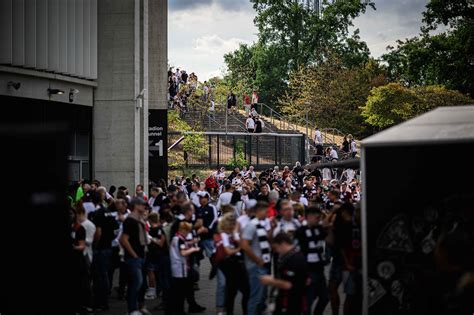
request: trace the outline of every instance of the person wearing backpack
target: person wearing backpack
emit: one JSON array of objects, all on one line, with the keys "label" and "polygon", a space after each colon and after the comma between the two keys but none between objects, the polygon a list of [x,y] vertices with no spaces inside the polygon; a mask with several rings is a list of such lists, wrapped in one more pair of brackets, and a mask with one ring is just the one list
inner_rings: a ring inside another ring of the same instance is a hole
[{"label": "person wearing backpack", "polygon": [[230,315],[234,314],[234,302],[238,291],[240,291],[242,295],[242,311],[244,315],[247,315],[247,305],[250,291],[248,279],[239,243],[239,235],[236,230],[237,226],[237,219],[234,213],[228,213],[223,216],[219,222],[219,232],[216,238],[216,259],[214,262],[224,274],[226,281],[225,304],[226,314]]}]

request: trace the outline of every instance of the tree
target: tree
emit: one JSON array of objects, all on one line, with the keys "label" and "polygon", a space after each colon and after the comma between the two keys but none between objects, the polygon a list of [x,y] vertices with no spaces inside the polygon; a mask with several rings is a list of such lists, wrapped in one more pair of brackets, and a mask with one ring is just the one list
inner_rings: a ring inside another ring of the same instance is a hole
[{"label": "tree", "polygon": [[305,5],[306,1],[298,0],[251,0],[257,15],[254,21],[259,30],[259,40],[253,45],[242,45],[235,51],[224,56],[228,71],[226,77],[233,88],[248,93],[254,88],[259,92],[260,100],[272,106],[276,106],[277,100],[285,94],[290,73],[296,71],[302,66],[322,64],[328,57],[326,52],[330,50],[339,54],[342,62],[347,66],[353,66],[363,64],[369,60],[369,51],[365,42],[361,41],[357,30],[350,34],[349,29],[353,26],[352,20],[365,11],[368,4],[364,1],[356,0],[334,1],[330,3],[324,0],[321,12]]},{"label": "tree", "polygon": [[[398,81],[407,86],[436,85],[441,84],[450,89],[458,90],[474,96],[474,22],[472,18],[474,14],[474,10],[469,0],[431,0],[427,5],[423,20],[424,24],[421,30],[420,36],[397,42],[397,47],[388,47],[389,52],[381,58],[388,64],[389,75],[392,81]],[[430,31],[438,29],[440,25],[444,25],[448,30],[432,36]]]},{"label": "tree", "polygon": [[[281,47],[287,58],[290,70],[296,70],[300,67],[315,62],[321,62],[324,58],[323,51],[329,47],[343,51],[348,48],[357,49],[357,53],[365,54],[367,51],[365,43],[361,43],[357,36],[349,37],[349,28],[353,25],[352,20],[365,11],[368,5],[375,8],[373,3],[357,0],[333,1],[323,1],[322,6],[319,10],[305,5],[305,1],[297,0],[251,0],[257,13],[255,23],[259,30],[259,39],[263,45],[275,44]],[[359,52],[358,48],[362,48]]]},{"label": "tree", "polygon": [[389,83],[389,84],[372,89],[369,96],[366,104],[362,109],[362,115],[365,119],[366,123],[383,129],[399,123],[440,106],[450,106],[474,104],[474,100],[464,95],[457,91],[447,89],[442,86],[428,86],[412,88],[405,87],[398,83]]},{"label": "tree", "polygon": [[303,118],[308,114],[309,119],[321,128],[328,127],[337,128],[344,132],[362,136],[367,133],[361,113],[361,108],[365,103],[372,87],[386,84],[385,70],[378,62],[372,59],[362,65],[355,67],[346,67],[337,54],[328,52],[328,59],[322,64],[301,68],[290,77],[288,93],[281,99],[282,110],[285,114],[294,118]]},{"label": "tree", "polygon": [[288,76],[287,69],[286,60],[278,46],[274,45],[267,46],[257,43],[250,46],[246,45],[240,45],[239,49],[231,53],[226,54],[224,57],[228,70],[225,79],[234,92],[236,92],[238,96],[244,93],[251,94],[253,89],[257,90],[262,102],[271,103],[275,102],[285,89],[286,85],[285,81]]}]

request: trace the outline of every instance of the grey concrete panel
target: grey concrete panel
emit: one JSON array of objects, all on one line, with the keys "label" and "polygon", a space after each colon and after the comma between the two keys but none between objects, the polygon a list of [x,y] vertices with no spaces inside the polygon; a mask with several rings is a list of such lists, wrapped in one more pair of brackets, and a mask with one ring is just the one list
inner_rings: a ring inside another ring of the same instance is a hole
[{"label": "grey concrete panel", "polygon": [[98,44],[97,42],[98,38],[97,33],[98,29],[97,28],[97,0],[91,0],[91,22],[90,20],[91,28],[90,30],[91,34],[90,44],[91,42],[90,51],[90,79],[97,79],[97,68],[98,64],[97,59],[98,61],[97,50]]},{"label": "grey concrete panel", "polygon": [[168,40],[167,35],[168,31],[167,26],[168,13],[167,0],[149,1],[149,72],[154,74],[150,76],[149,85],[149,109],[167,109],[167,86],[168,48],[167,44]]},{"label": "grey concrete panel", "polygon": [[[94,163],[95,177],[99,178],[110,185],[110,181],[115,180],[125,181],[124,185],[133,185],[134,163],[134,153],[133,149],[134,137],[133,131],[134,125],[134,101],[96,101],[94,105],[94,119],[93,132],[94,154]],[[124,178],[116,178],[112,177],[125,173],[131,173],[129,181]]]},{"label": "grey concrete panel", "polygon": [[61,0],[59,3],[59,73],[68,73],[68,60],[67,56],[68,52],[68,8],[69,0]]},{"label": "grey concrete panel", "polygon": [[84,9],[83,18],[84,19],[83,26],[83,75],[86,79],[90,77],[90,42],[91,38],[90,33],[90,25],[91,21],[90,10],[91,0],[83,0],[83,11]]},{"label": "grey concrete panel", "polygon": [[76,38],[75,23],[75,13],[76,7],[75,0],[67,0],[68,4],[67,7],[68,11],[67,24],[67,72],[72,75],[76,74],[76,41],[75,36]]},{"label": "grey concrete panel", "polygon": [[0,0],[0,43],[2,43],[0,47],[0,64],[11,64],[12,60],[12,0]]},{"label": "grey concrete panel", "polygon": [[36,5],[36,64],[36,68],[46,70],[48,69],[48,0],[37,0]]},{"label": "grey concrete panel", "polygon": [[[0,95],[45,100],[50,100],[58,102],[77,104],[78,105],[92,106],[93,102],[93,86],[87,86],[77,83],[58,80],[52,78],[38,77],[8,72],[0,72]],[[48,95],[48,88],[60,89],[65,92],[63,95]],[[20,82],[22,86],[17,90],[7,87],[9,81]],[[74,95],[73,102],[69,102],[69,93],[71,89],[75,89],[80,92]]]},{"label": "grey concrete panel", "polygon": [[16,0],[11,4],[13,4],[12,11],[13,22],[12,33],[12,64],[19,66],[24,66],[25,62],[25,4],[24,0]]},{"label": "grey concrete panel", "polygon": [[59,0],[48,0],[48,66],[47,70],[54,72],[59,72]]},{"label": "grey concrete panel", "polygon": [[36,0],[25,0],[25,67],[32,68],[36,68]]},{"label": "grey concrete panel", "polygon": [[84,68],[83,61],[84,63],[83,48],[84,37],[83,31],[84,29],[83,24],[84,20],[83,13],[83,0],[75,0],[75,35],[76,33],[75,40],[75,65],[76,69],[75,74],[80,77],[83,77],[83,72]]}]

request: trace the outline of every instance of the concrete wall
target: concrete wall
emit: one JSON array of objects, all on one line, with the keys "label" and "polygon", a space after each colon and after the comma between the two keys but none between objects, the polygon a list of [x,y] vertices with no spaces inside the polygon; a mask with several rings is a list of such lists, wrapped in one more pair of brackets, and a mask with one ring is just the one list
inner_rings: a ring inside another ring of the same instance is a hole
[{"label": "concrete wall", "polygon": [[[135,182],[135,116],[136,96],[146,86],[149,109],[167,109],[167,83],[167,0],[102,0],[98,0],[98,87],[95,94],[94,111],[93,135],[94,177],[101,181],[105,186],[116,185],[124,185],[133,191]],[[143,123],[149,123],[143,120],[143,110],[140,110],[140,141],[140,154],[139,182],[143,183],[148,177],[143,174],[149,170],[144,166],[144,159],[148,159],[148,139],[144,142]],[[135,10],[137,1],[140,5],[138,60],[136,55],[135,28]],[[148,5],[148,64],[144,50],[144,37],[146,33],[143,12],[146,1]]]},{"label": "concrete wall", "polygon": [[[31,99],[51,101],[71,104],[76,105],[80,105],[93,106],[93,91],[96,84],[95,82],[84,80],[56,74],[8,66],[0,66],[0,95]],[[65,93],[61,95],[57,94],[50,95],[47,89],[59,89]],[[78,93],[73,94],[72,102],[70,102],[69,96],[70,90],[77,90]],[[9,85],[9,82],[20,83],[20,87],[16,89]]]},{"label": "concrete wall", "polygon": [[150,74],[149,91],[149,109],[167,109],[167,88],[168,44],[168,25],[167,21],[168,17],[168,0],[150,0],[149,8],[150,13],[149,22],[149,32],[150,36],[149,45],[149,70]]},{"label": "concrete wall", "polygon": [[93,130],[93,176],[107,186],[114,185],[118,186],[125,185],[133,192],[134,169],[134,77],[134,0],[98,0],[98,87],[95,94]]}]

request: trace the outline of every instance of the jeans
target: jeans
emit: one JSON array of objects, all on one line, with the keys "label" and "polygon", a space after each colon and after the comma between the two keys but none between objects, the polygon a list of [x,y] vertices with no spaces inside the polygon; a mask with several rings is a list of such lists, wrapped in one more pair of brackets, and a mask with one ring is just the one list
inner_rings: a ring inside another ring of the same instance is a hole
[{"label": "jeans", "polygon": [[267,275],[268,273],[268,269],[262,267],[256,266],[248,270],[250,289],[250,295],[248,303],[248,315],[258,315],[262,314],[265,306],[266,294],[266,287],[260,283],[260,276]]},{"label": "jeans", "polygon": [[104,249],[100,250],[94,251],[93,259],[94,281],[94,288],[95,306],[108,308],[108,295],[110,287],[109,282],[109,273],[112,249]]},{"label": "jeans", "polygon": [[138,302],[143,302],[143,296],[140,291],[144,291],[144,266],[145,262],[143,258],[136,258],[128,257],[124,260],[128,268],[129,281],[128,282],[127,298],[128,312],[130,313],[139,310]]},{"label": "jeans", "polygon": [[[319,271],[313,271],[309,272],[309,276],[311,280],[311,283],[307,290],[308,309],[306,314],[309,315],[314,314],[315,315],[322,315],[329,301],[329,292],[325,277],[324,270]],[[315,313],[311,313],[312,305],[316,298],[318,299],[314,312]]]},{"label": "jeans", "polygon": [[200,248],[202,248],[203,249],[206,256],[206,257],[210,258],[214,252],[215,251],[215,247],[214,240],[212,239],[204,239],[206,240],[201,240],[200,244]]},{"label": "jeans", "polygon": [[234,256],[226,259],[219,264],[219,269],[224,273],[225,277],[225,307],[227,315],[234,315],[234,306],[235,298],[239,290],[242,294],[242,311],[243,315],[247,315],[247,309],[249,294],[249,287],[248,278],[246,275],[246,270],[243,264],[243,261],[239,259]]},{"label": "jeans", "polygon": [[127,282],[127,268],[121,258],[122,258],[119,253],[119,247],[113,247],[112,249],[112,253],[109,271],[109,286],[110,290],[112,289],[113,281],[113,276],[115,272],[116,269],[119,269],[119,295],[123,295],[125,291],[125,287]]},{"label": "jeans", "polygon": [[224,274],[219,268],[217,271],[217,276],[216,297],[216,307],[220,308],[224,308],[225,306],[225,297],[226,283],[226,279]]}]

